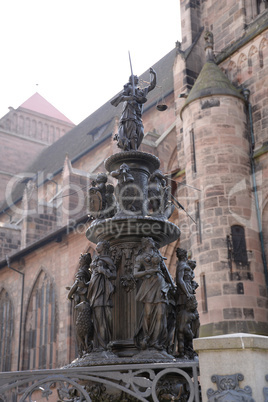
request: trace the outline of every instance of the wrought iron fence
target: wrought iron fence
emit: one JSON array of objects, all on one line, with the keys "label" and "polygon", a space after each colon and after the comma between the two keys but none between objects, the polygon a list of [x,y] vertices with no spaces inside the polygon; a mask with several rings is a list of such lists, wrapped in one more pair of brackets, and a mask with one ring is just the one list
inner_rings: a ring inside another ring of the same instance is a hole
[{"label": "wrought iron fence", "polygon": [[129,364],[83,367],[13,372],[5,372],[0,374],[0,402],[35,402],[44,400],[52,402],[56,401],[75,402],[81,401],[94,402],[141,401],[145,402],[149,401],[156,402],[175,400],[193,402],[201,402],[200,390],[198,379],[198,362],[187,362],[155,363],[145,364]]}]

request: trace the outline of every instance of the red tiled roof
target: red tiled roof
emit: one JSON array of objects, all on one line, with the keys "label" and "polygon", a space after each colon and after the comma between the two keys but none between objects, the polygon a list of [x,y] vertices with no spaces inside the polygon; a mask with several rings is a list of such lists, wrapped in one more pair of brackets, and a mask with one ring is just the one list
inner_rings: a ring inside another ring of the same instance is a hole
[{"label": "red tiled roof", "polygon": [[33,95],[27,100],[22,104],[21,103],[20,107],[33,111],[55,118],[68,123],[73,124],[70,120],[45,99],[38,93],[37,92]]}]

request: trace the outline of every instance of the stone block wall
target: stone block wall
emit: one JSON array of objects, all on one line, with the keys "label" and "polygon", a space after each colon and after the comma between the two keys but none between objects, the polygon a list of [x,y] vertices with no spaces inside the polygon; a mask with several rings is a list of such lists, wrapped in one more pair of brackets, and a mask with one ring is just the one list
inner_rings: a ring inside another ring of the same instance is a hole
[{"label": "stone block wall", "polygon": [[186,50],[193,42],[195,38],[198,33],[201,26],[200,15],[201,17],[201,2],[198,0],[181,0],[180,4],[181,16],[182,41],[182,50]]},{"label": "stone block wall", "polygon": [[249,101],[252,107],[252,112],[253,128],[255,140],[255,150],[259,149],[267,140],[268,134],[268,120],[267,101],[268,95],[267,91],[268,69],[268,32],[263,32],[248,43],[240,48],[223,62],[220,66],[233,84],[242,86],[244,88],[250,91]]},{"label": "stone block wall", "polygon": [[268,194],[268,162],[267,158],[268,120],[267,116],[268,94],[267,86],[268,68],[268,35],[267,31],[263,31],[229,57],[221,64],[221,68],[224,70],[228,77],[234,84],[239,85],[250,91],[248,113],[251,113],[252,123],[252,133],[250,133],[250,120],[248,117],[248,135],[253,139],[252,150],[253,161],[255,167],[257,191],[260,215],[262,226],[265,254],[268,255],[268,234],[267,230],[268,212],[267,204]]},{"label": "stone block wall", "polygon": [[[166,98],[162,99],[162,97],[161,88],[155,88],[154,91],[156,91],[155,97],[156,99],[156,104],[148,110],[145,110],[143,117],[144,133],[151,132],[156,132],[160,136],[173,124],[174,120],[174,97],[173,93],[168,95]],[[157,103],[159,104],[163,101],[169,107],[165,111],[161,112],[156,109]],[[157,85],[161,86],[161,81]]]},{"label": "stone block wall", "polygon": [[238,38],[243,35],[245,23],[245,10],[243,2],[244,3],[248,2],[233,0],[208,0],[202,3],[202,22],[205,28],[213,32],[214,36],[215,50],[220,51],[233,42]]},{"label": "stone block wall", "polygon": [[[185,155],[188,155],[186,166],[186,183],[202,190],[198,192],[188,188],[188,212],[195,217],[199,208],[200,220],[197,224],[202,226],[188,240],[193,257],[197,259],[196,275],[201,286],[198,291],[199,305],[203,305],[204,285],[208,312],[201,313],[201,335],[209,335],[213,329],[217,333],[235,332],[241,328],[246,332],[253,332],[266,333],[267,314],[265,282],[258,231],[254,198],[251,191],[252,185],[246,119],[243,101],[232,97],[214,97],[194,101],[183,110],[184,143]],[[227,236],[231,235],[233,225],[238,225],[244,227],[247,253],[249,258],[246,265],[238,265],[228,259]]]}]

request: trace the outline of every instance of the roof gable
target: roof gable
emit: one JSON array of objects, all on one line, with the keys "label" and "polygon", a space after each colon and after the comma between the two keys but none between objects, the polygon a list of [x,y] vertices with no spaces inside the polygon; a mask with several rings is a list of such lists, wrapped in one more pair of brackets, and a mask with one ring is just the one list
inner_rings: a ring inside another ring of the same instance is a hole
[{"label": "roof gable", "polygon": [[33,95],[22,104],[21,103],[20,108],[22,108],[30,110],[62,121],[66,122],[70,124],[73,124],[69,119],[58,110],[44,98],[38,93],[37,92]]}]

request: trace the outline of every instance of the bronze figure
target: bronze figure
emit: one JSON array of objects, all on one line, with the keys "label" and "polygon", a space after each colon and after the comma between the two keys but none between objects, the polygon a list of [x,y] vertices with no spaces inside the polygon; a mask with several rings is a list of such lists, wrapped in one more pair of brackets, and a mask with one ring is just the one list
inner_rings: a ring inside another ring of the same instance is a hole
[{"label": "bronze figure", "polygon": [[79,262],[79,267],[78,271],[75,275],[76,279],[73,285],[67,288],[69,291],[67,296],[69,300],[74,300],[73,311],[73,319],[75,331],[77,345],[79,357],[82,357],[83,353],[87,353],[91,351],[92,347],[93,331],[93,326],[91,318],[91,309],[87,299],[88,286],[91,276],[90,263],[91,265],[91,253],[86,253],[80,255]]},{"label": "bronze figure", "polygon": [[116,207],[114,193],[114,185],[107,183],[108,178],[106,173],[98,173],[96,180],[93,180],[91,184],[93,186],[89,188],[89,217],[92,219],[98,218],[101,219],[108,218],[114,216],[116,211]]},{"label": "bronze figure", "polygon": [[180,309],[186,308],[185,307],[188,299],[194,298],[194,294],[192,284],[192,270],[188,263],[187,252],[185,249],[177,248],[176,252],[178,260],[176,270],[176,282],[178,294],[177,304],[178,303]]},{"label": "bronze figure", "polygon": [[131,183],[134,182],[134,179],[130,172],[130,170],[129,166],[125,163],[123,163],[120,167],[120,168],[116,170],[111,172],[111,176],[117,179],[118,181],[118,185],[121,186],[127,183]]},{"label": "bronze figure", "polygon": [[152,207],[153,214],[158,215],[156,214],[164,215],[168,219],[172,214],[175,208],[174,204],[170,201],[171,191],[171,187],[167,186],[167,182],[165,177],[160,169],[156,169],[151,175],[149,181],[148,193],[149,201],[149,207]]},{"label": "bronze figure", "polygon": [[117,211],[125,213],[128,211],[135,211],[134,202],[136,197],[138,196],[137,191],[137,187],[134,183],[134,178],[130,172],[129,166],[125,163],[120,165],[119,169],[115,170],[110,173],[112,177],[116,178],[118,180],[118,184],[115,189],[115,194],[117,201]]},{"label": "bronze figure", "polygon": [[144,136],[144,130],[142,120],[143,104],[147,101],[146,97],[149,92],[155,88],[156,84],[156,73],[154,69],[150,68],[150,73],[152,76],[149,87],[141,88],[138,85],[139,81],[137,76],[131,75],[128,83],[124,85],[123,91],[111,101],[111,104],[116,107],[122,102],[124,102],[123,109],[119,124],[118,134],[115,135],[118,147],[125,151],[136,150],[139,148]]},{"label": "bronze figure", "polygon": [[75,276],[77,278],[72,286],[67,288],[69,291],[67,296],[69,300],[74,300],[74,305],[76,305],[82,302],[83,301],[87,301],[87,289],[91,276],[90,263],[91,265],[91,255],[90,253],[81,254],[81,255],[79,259],[79,267],[78,271]]},{"label": "bronze figure", "polygon": [[138,347],[142,349],[153,347],[159,350],[167,349],[168,334],[167,331],[167,314],[168,296],[167,296],[170,286],[165,279],[161,267],[162,258],[159,253],[152,238],[148,237],[146,238],[142,238],[142,247],[141,254],[138,255],[135,261],[134,268],[134,278],[143,280],[135,299],[143,304],[143,311],[140,319],[140,323],[135,335],[135,342]]},{"label": "bronze figure", "polygon": [[196,300],[195,291],[198,285],[194,280],[194,269],[197,263],[193,260],[188,260],[187,255],[187,251],[178,247],[176,251],[178,260],[176,270],[177,298],[176,330],[177,340],[177,350],[179,358],[188,358],[193,359],[196,355],[193,349],[193,338],[198,337],[200,323],[197,308],[198,305]]},{"label": "bronze figure", "polygon": [[93,260],[90,267],[92,271],[92,276],[88,288],[88,298],[92,311],[92,316],[94,327],[94,348],[99,349],[106,349],[108,344],[112,338],[112,317],[111,312],[112,304],[111,297],[114,291],[114,286],[111,281],[112,280],[116,279],[116,268],[109,254],[109,242],[105,241],[102,241],[97,244],[96,249],[98,255]]}]

